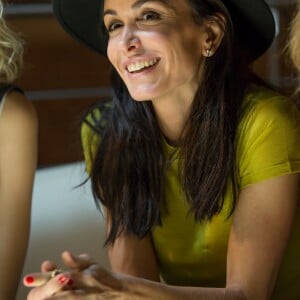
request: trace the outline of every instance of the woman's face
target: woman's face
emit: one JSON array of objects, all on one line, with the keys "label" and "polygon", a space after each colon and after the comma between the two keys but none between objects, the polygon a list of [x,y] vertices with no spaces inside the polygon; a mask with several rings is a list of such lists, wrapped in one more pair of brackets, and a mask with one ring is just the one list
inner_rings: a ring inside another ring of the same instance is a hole
[{"label": "woman's face", "polygon": [[105,0],[104,9],[104,23],[109,35],[108,47],[107,51],[109,59],[125,83],[132,97],[136,100],[154,100],[160,98],[194,93],[198,87],[202,57],[202,44],[204,29],[193,20],[191,9],[187,0]]}]

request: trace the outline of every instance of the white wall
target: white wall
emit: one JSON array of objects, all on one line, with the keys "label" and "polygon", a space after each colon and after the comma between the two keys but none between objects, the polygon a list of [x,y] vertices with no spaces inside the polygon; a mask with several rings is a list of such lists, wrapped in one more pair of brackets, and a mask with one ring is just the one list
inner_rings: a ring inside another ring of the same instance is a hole
[{"label": "white wall", "polygon": [[[41,169],[37,171],[35,179],[31,223],[31,234],[29,247],[25,264],[23,274],[38,271],[41,263],[44,259],[49,259],[60,262],[60,253],[65,250],[72,250],[75,254],[84,253],[88,253],[94,258],[103,263],[104,267],[108,267],[107,256],[103,249],[104,235],[104,224],[102,215],[96,208],[91,192],[89,182],[81,187],[73,189],[76,185],[81,183],[85,178],[84,166],[83,163],[76,163],[67,165]],[[20,283],[18,294],[16,300],[25,300],[28,290]]]}]

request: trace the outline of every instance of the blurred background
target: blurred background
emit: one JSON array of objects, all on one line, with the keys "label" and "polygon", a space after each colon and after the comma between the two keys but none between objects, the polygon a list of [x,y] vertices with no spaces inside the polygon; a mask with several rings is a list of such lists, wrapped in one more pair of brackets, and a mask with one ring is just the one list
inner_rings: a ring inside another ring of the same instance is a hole
[{"label": "blurred background", "polygon": [[[46,258],[58,260],[62,250],[71,249],[77,253],[87,252],[108,267],[106,254],[103,250],[104,234],[104,224],[102,215],[97,211],[91,194],[89,182],[77,188],[73,188],[83,182],[86,178],[80,141],[80,123],[84,114],[90,105],[110,95],[109,80],[109,66],[106,59],[94,53],[72,39],[64,32],[56,21],[52,13],[51,0],[6,0],[5,13],[9,25],[20,34],[25,43],[24,59],[25,63],[23,74],[17,83],[24,89],[27,96],[33,103],[37,111],[39,120],[39,146],[38,169],[36,176],[33,197],[31,237],[24,272],[26,273],[38,270],[42,260]],[[288,93],[292,92],[296,84],[297,78],[284,52],[286,46],[287,34],[289,23],[295,11],[296,0],[268,0],[276,20],[277,28],[276,38],[271,48],[253,64],[253,68],[259,76]],[[17,300],[25,300],[27,291],[20,283]]]}]

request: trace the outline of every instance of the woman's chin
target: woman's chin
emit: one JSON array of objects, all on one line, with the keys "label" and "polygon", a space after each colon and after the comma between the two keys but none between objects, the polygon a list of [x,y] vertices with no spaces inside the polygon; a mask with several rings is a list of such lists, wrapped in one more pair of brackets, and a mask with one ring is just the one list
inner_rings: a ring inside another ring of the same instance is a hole
[{"label": "woman's chin", "polygon": [[147,101],[153,99],[152,95],[147,93],[132,93],[130,94],[132,98],[132,99],[138,102]]},{"label": "woman's chin", "polygon": [[144,87],[136,88],[132,88],[132,90],[129,86],[128,90],[132,98],[136,101],[147,101],[152,100],[160,97],[162,93],[162,91],[156,86],[142,86]]}]

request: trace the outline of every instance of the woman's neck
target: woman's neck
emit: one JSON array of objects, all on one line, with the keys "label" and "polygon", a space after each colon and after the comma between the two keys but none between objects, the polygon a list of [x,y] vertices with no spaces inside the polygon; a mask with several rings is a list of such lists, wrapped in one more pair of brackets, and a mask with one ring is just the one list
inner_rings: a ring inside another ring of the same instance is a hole
[{"label": "woman's neck", "polygon": [[168,143],[173,146],[177,146],[182,136],[185,128],[190,114],[191,104],[192,106],[192,100],[187,100],[188,96],[184,99],[176,97],[172,99],[170,98],[157,99],[152,101],[153,106],[158,123],[159,127],[160,128]]}]

